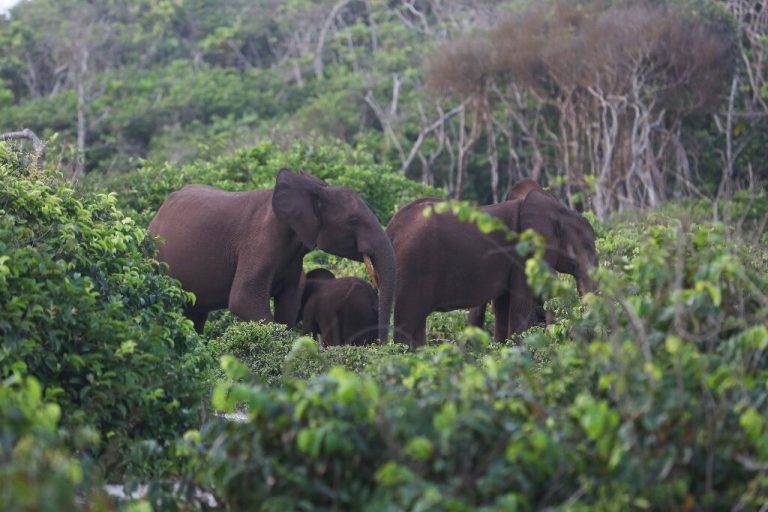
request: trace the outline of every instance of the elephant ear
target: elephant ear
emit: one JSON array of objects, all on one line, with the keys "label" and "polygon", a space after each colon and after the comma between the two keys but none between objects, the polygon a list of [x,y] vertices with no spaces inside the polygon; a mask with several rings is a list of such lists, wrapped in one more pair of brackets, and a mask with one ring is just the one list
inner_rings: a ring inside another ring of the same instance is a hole
[{"label": "elephant ear", "polygon": [[320,228],[320,221],[318,207],[318,196],[320,192],[327,184],[319,179],[302,171],[297,175],[285,169],[281,169],[278,174],[272,200],[272,207],[278,220],[290,226],[297,234],[302,243],[310,250],[315,248]]},{"label": "elephant ear", "polygon": [[514,184],[507,194],[505,200],[518,200],[525,199],[530,191],[537,190],[541,192],[545,192],[543,188],[534,180],[530,178],[524,178]]},{"label": "elephant ear", "polygon": [[562,227],[560,219],[561,211],[566,208],[556,199],[542,191],[536,190],[531,190],[520,205],[519,219],[521,232],[527,229],[531,229],[544,237],[546,242],[545,259],[554,270],[557,264],[559,248],[562,235]]},{"label": "elephant ear", "polygon": [[[311,182],[316,184],[321,187],[326,187],[329,185],[325,181],[309,173],[302,169],[299,169],[298,173],[299,177],[301,177]],[[287,172],[290,172],[286,169],[281,169],[281,171],[284,170]]]}]

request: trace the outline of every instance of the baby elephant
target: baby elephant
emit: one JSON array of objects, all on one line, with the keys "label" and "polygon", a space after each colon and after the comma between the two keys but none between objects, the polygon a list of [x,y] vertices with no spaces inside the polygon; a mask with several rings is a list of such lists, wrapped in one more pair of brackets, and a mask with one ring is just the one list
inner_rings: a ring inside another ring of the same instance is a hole
[{"label": "baby elephant", "polygon": [[301,301],[300,317],[303,325],[302,334],[320,335],[320,343],[325,346],[346,344],[359,345],[373,343],[377,338],[378,294],[371,285],[360,279],[352,277],[336,278],[329,270],[320,268],[307,273]]}]

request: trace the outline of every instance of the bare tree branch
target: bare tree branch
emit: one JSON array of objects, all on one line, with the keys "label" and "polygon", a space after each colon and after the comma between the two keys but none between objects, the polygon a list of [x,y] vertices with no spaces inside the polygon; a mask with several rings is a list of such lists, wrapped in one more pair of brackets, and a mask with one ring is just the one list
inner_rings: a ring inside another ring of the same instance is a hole
[{"label": "bare tree branch", "polygon": [[448,112],[443,114],[435,121],[422,129],[413,145],[409,154],[403,161],[400,171],[401,173],[405,173],[409,167],[420,148],[426,136],[443,125],[448,120],[463,111],[463,110],[471,98],[467,98],[459,105]]},{"label": "bare tree branch", "polygon": [[35,150],[36,160],[36,166],[39,171],[43,169],[46,156],[46,149],[44,144],[38,136],[32,130],[25,128],[25,129],[18,131],[0,134],[0,141],[17,140],[27,140],[31,141]]},{"label": "bare tree branch", "polygon": [[334,5],[331,11],[327,17],[318,37],[318,41],[316,46],[313,65],[315,74],[318,78],[322,77],[323,71],[323,64],[322,57],[326,36],[339,12],[352,0],[342,0]]}]

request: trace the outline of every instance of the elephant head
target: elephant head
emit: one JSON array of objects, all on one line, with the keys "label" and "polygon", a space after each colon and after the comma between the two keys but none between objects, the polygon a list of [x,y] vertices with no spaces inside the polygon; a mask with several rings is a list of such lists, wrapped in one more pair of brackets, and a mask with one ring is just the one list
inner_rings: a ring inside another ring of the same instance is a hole
[{"label": "elephant head", "polygon": [[520,232],[531,228],[546,239],[545,258],[550,267],[559,272],[567,273],[575,277],[580,295],[594,290],[594,283],[590,276],[590,270],[598,265],[594,231],[588,220],[578,213],[566,207],[550,195],[535,188],[529,190],[520,204]]},{"label": "elephant head", "polygon": [[332,280],[336,279],[335,275],[331,271],[324,268],[317,268],[305,274],[303,271],[300,280],[300,285],[301,295],[300,302],[301,306],[300,309],[303,309],[309,297],[313,292],[315,283],[322,281]]},{"label": "elephant head", "polygon": [[336,278],[334,274],[330,270],[323,268],[316,268],[306,274],[306,279],[309,280],[315,279],[316,280],[332,280]]},{"label": "elephant head", "polygon": [[331,254],[358,261],[371,261],[380,285],[378,332],[379,338],[385,342],[388,336],[388,325],[393,302],[395,283],[395,257],[391,243],[374,214],[357,193],[347,188],[330,186],[323,181],[302,171],[296,174],[283,169],[278,174],[272,200],[272,208],[277,218],[295,231],[300,241],[309,249],[318,248]]},{"label": "elephant head", "polygon": [[300,298],[301,308],[303,308],[312,290],[312,285],[318,281],[331,280],[337,279],[334,273],[329,270],[324,268],[317,268],[313,270],[306,273],[306,274],[302,272],[300,279],[301,300]]}]

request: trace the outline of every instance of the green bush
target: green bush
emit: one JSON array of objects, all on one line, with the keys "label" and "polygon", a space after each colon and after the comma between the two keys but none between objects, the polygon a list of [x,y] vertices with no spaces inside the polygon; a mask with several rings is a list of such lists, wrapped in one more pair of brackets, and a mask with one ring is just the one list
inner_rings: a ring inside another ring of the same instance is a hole
[{"label": "green bush", "polygon": [[7,512],[26,511],[74,511],[83,508],[77,503],[78,495],[88,506],[89,510],[112,510],[110,501],[94,484],[98,481],[96,467],[86,458],[78,459],[69,448],[73,445],[81,449],[90,447],[97,441],[98,435],[88,429],[79,429],[66,434],[57,429],[61,412],[58,404],[45,402],[42,397],[42,387],[36,379],[15,374],[0,382],[0,509]]},{"label": "green bush", "polygon": [[468,314],[466,310],[457,310],[452,312],[441,313],[437,312],[430,314],[427,320],[427,335],[429,342],[438,344],[448,342],[455,339],[467,326]]},{"label": "green bush", "polygon": [[283,325],[270,323],[234,321],[220,336],[210,339],[208,346],[213,357],[220,357],[228,354],[233,355],[246,364],[258,378],[268,385],[279,385],[282,378],[284,360],[298,335],[287,329]]},{"label": "green bush", "polygon": [[[226,411],[239,402],[248,405],[248,423],[212,423],[203,428],[201,442],[188,442],[199,458],[193,461],[199,483],[210,486],[230,508],[291,509],[483,509],[528,510],[565,507],[576,510],[759,508],[768,504],[768,373],[764,355],[768,342],[768,276],[742,254],[766,251],[728,237],[721,224],[686,224],[670,215],[662,220],[652,214],[641,232],[628,237],[621,229],[600,239],[600,247],[623,247],[614,254],[602,252],[604,266],[596,274],[601,290],[567,312],[560,323],[532,330],[518,346],[489,347],[471,330],[460,343],[426,348],[416,353],[385,358],[358,374],[339,367],[308,381],[286,379],[282,388],[267,388],[242,380],[248,371],[229,359],[224,367],[239,381],[221,385],[214,394],[214,406]],[[532,285],[557,296],[566,289],[533,259],[526,268]]]},{"label": "green bush", "polygon": [[160,165],[150,164],[139,170],[112,177],[98,186],[118,193],[121,207],[142,225],[147,225],[157,210],[170,193],[192,183],[203,183],[229,190],[244,190],[272,188],[278,170],[284,167],[293,170],[303,169],[327,181],[331,185],[348,187],[358,192],[383,224],[387,223],[397,209],[414,198],[440,194],[435,189],[412,181],[382,165],[374,163],[369,155],[338,145],[321,145],[298,143],[288,150],[281,150],[276,144],[265,142],[248,149],[241,150],[232,156],[219,158],[213,161],[186,165],[179,167],[170,164]]},{"label": "green bush", "polygon": [[[235,321],[230,314],[225,314],[219,322],[228,326],[221,335],[210,339],[208,346],[212,356],[217,357],[228,355],[234,356],[246,366],[251,374],[260,382],[268,386],[280,386],[287,378],[306,379],[326,372],[335,366],[342,366],[350,370],[361,372],[371,366],[379,364],[388,357],[404,353],[406,348],[402,345],[336,346],[319,348],[315,342],[306,337],[300,337],[297,332],[286,329],[284,325],[269,323]],[[220,327],[214,323],[211,333]]]},{"label": "green bush", "polygon": [[52,178],[31,174],[0,144],[0,373],[2,379],[14,372],[34,376],[43,386],[45,399],[60,405],[64,427],[92,426],[101,434],[101,448],[112,462],[120,463],[119,454],[131,440],[152,438],[163,443],[193,425],[203,390],[202,374],[209,360],[188,320],[180,314],[187,296],[156,261],[147,258],[146,231],[120,212],[112,195],[91,195],[77,200],[71,187]]}]

